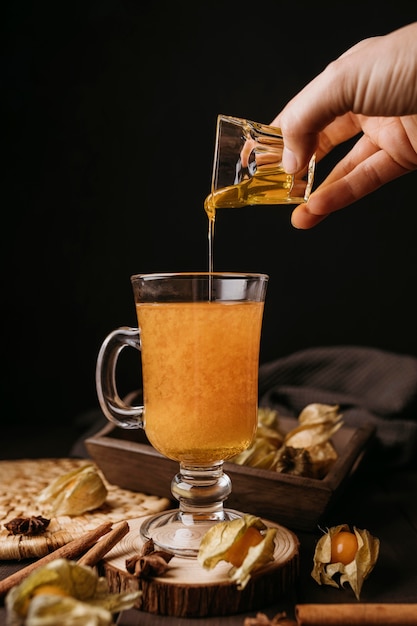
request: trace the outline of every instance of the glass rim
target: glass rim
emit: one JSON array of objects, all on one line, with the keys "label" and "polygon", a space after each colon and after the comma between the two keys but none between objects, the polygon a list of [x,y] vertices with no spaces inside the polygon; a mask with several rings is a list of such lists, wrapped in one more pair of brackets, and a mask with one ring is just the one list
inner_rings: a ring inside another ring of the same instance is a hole
[{"label": "glass rim", "polygon": [[250,119],[231,116],[223,114],[219,114],[217,120],[217,132],[219,132],[221,122],[225,122],[237,126],[247,130],[252,130],[262,135],[272,137],[278,139],[283,139],[281,128],[260,122],[257,122]]},{"label": "glass rim", "polygon": [[243,272],[221,271],[186,271],[182,272],[168,272],[140,273],[131,275],[131,280],[156,280],[166,278],[179,278],[183,279],[188,278],[210,278],[251,279],[258,279],[267,280],[269,279],[269,275],[265,273],[253,272]]}]

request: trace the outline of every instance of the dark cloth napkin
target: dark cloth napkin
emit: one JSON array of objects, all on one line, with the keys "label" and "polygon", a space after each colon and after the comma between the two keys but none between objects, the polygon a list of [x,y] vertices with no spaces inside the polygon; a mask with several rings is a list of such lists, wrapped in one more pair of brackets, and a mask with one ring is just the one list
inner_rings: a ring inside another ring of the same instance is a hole
[{"label": "dark cloth napkin", "polygon": [[259,406],[274,408],[284,415],[297,417],[303,408],[310,403],[338,404],[343,415],[344,424],[357,427],[366,422],[375,425],[375,444],[372,449],[372,460],[387,467],[417,466],[417,359],[411,356],[397,354],[373,348],[350,346],[332,346],[306,349],[261,365],[259,375]]}]

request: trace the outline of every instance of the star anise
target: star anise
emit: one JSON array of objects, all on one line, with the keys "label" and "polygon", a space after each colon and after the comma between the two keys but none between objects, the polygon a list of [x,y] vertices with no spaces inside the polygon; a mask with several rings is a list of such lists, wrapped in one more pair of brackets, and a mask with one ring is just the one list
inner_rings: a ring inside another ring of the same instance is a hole
[{"label": "star anise", "polygon": [[21,517],[17,517],[4,524],[5,527],[11,534],[16,535],[20,534],[25,535],[39,535],[45,532],[50,522],[50,520],[40,516]]},{"label": "star anise", "polygon": [[160,550],[155,550],[153,540],[149,539],[143,546],[141,552],[127,559],[125,563],[127,571],[138,578],[142,578],[156,576],[160,576],[167,570],[169,561],[173,558],[173,554]]}]

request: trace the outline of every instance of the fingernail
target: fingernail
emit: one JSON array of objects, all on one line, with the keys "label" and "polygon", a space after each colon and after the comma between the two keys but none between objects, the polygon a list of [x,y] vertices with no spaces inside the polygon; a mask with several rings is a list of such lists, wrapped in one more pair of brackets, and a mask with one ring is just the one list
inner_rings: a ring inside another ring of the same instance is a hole
[{"label": "fingernail", "polygon": [[285,171],[289,174],[295,174],[298,170],[297,160],[295,154],[289,149],[284,146],[282,157],[282,164]]}]

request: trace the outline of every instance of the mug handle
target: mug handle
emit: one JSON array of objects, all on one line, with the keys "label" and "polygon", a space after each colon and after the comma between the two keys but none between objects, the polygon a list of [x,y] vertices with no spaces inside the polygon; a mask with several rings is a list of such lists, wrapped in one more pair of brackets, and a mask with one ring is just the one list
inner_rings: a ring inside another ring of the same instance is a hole
[{"label": "mug handle", "polygon": [[123,349],[129,346],[141,351],[140,332],[138,328],[128,327],[120,327],[111,332],[102,343],[97,359],[96,372],[96,389],[100,406],[106,418],[110,421],[125,429],[134,429],[143,428],[143,419],[144,409],[143,405],[129,405],[120,398],[117,388],[116,379],[116,369],[119,356]]}]

